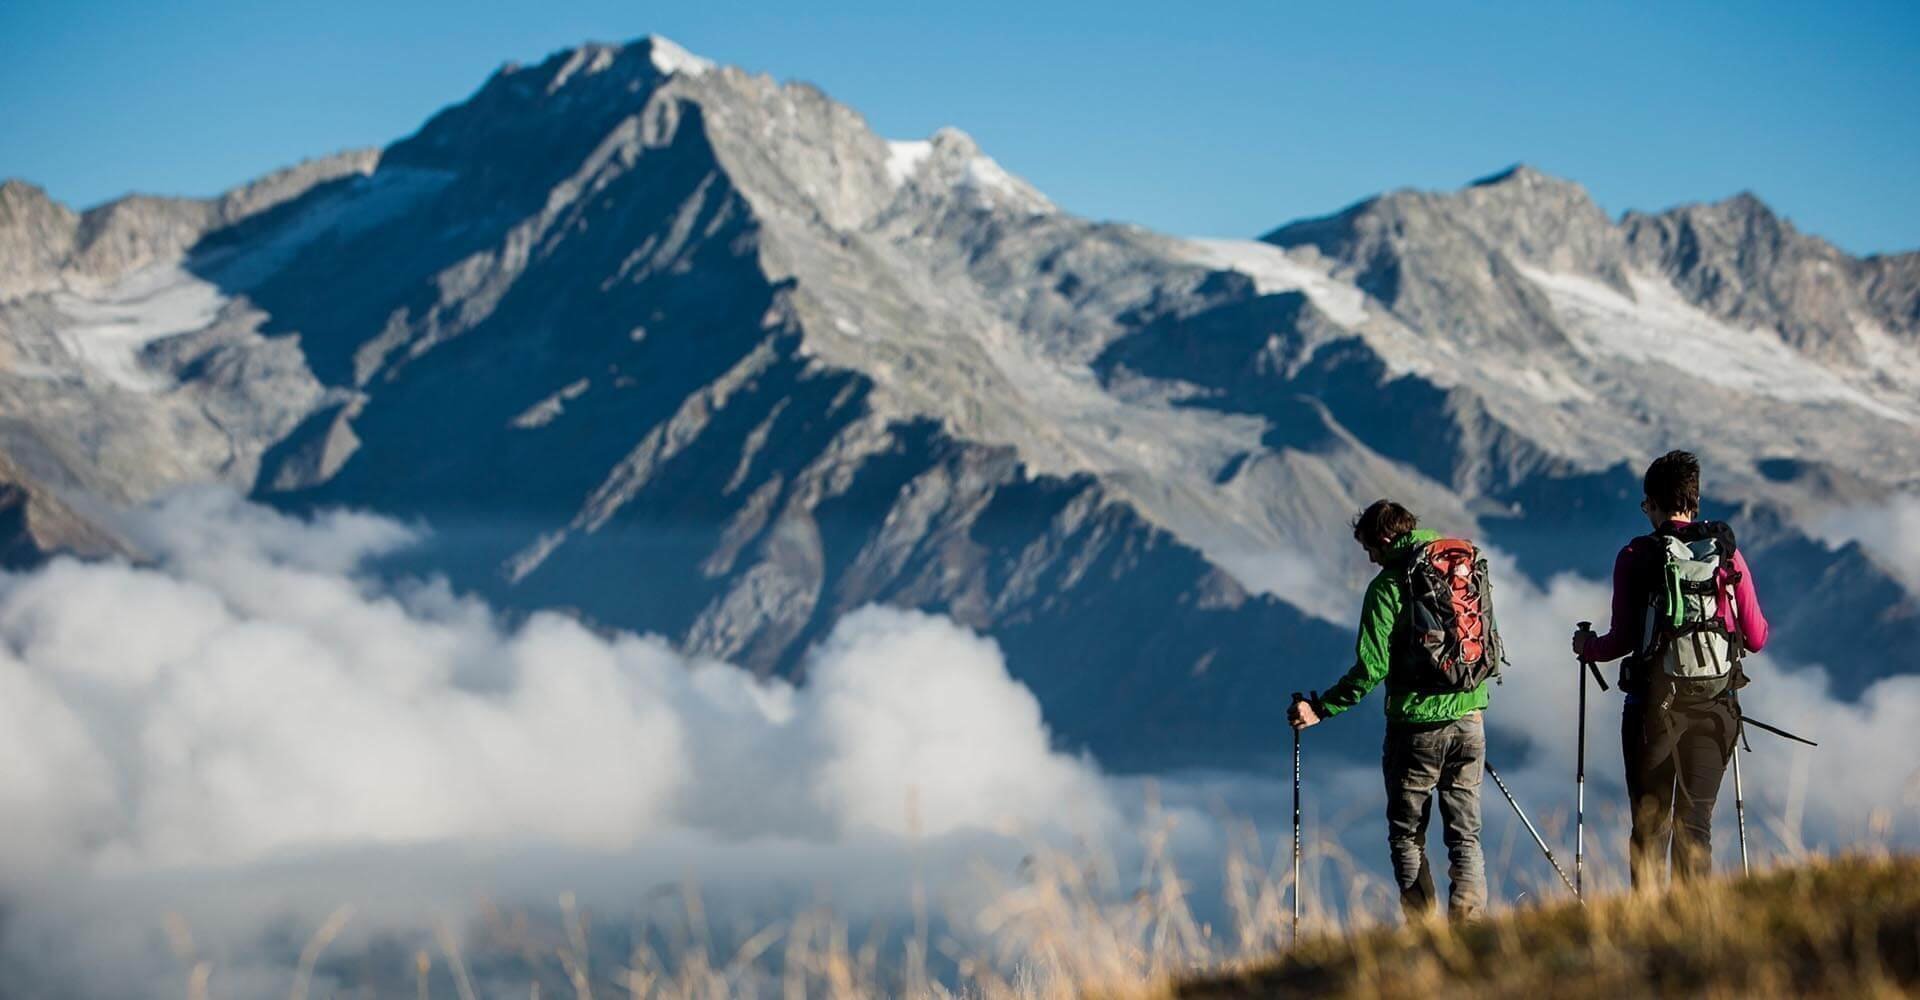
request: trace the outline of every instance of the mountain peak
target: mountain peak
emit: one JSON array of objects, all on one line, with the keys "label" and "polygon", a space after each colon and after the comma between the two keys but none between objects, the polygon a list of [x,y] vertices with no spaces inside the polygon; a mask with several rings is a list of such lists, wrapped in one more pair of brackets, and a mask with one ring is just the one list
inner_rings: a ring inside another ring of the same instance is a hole
[{"label": "mountain peak", "polygon": [[56,275],[77,239],[79,216],[38,186],[19,179],[8,179],[0,183],[0,300],[57,285]]},{"label": "mountain peak", "polygon": [[1680,290],[1709,313],[1744,326],[1776,330],[1791,347],[1828,363],[1864,364],[1873,357],[1859,332],[1861,316],[1877,317],[1891,331],[1905,334],[1917,328],[1899,283],[1859,285],[1857,263],[1824,239],[1800,231],[1750,190],[1719,201],[1681,205],[1659,213],[1628,212],[1621,221],[1631,249],[1645,268],[1664,273]]},{"label": "mountain peak", "polygon": [[1627,212],[1628,218],[1650,218],[1663,217],[1771,223],[1785,221],[1766,201],[1750,190],[1743,190],[1716,201],[1704,201],[1681,204],[1660,212]]},{"label": "mountain peak", "polygon": [[1511,183],[1529,185],[1544,182],[1557,182],[1557,179],[1550,176],[1525,163],[1516,163],[1504,169],[1472,181],[1468,187],[1488,187]]},{"label": "mountain peak", "polygon": [[968,133],[954,126],[944,126],[936,131],[931,138],[934,148],[946,154],[959,158],[968,158],[982,154],[979,145]]},{"label": "mountain peak", "polygon": [[1734,217],[1770,225],[1786,223],[1767,203],[1751,190],[1743,190],[1713,206],[1723,213]]},{"label": "mountain peak", "polygon": [[1543,261],[1568,243],[1581,245],[1581,257],[1592,260],[1605,255],[1600,246],[1611,223],[1580,184],[1521,163],[1478,179],[1455,191],[1396,190],[1365,199],[1333,215],[1293,222],[1260,238],[1285,247],[1309,242],[1330,256],[1344,256],[1348,251],[1340,249],[1357,240],[1368,244],[1391,233],[1396,240],[1446,239],[1455,230],[1472,231],[1492,246],[1516,250],[1523,259]]},{"label": "mountain peak", "polygon": [[55,205],[59,204],[43,188],[26,180],[18,178],[7,178],[0,181],[0,204],[13,205]]},{"label": "mountain peak", "polygon": [[887,172],[895,187],[918,180],[926,190],[962,192],[978,205],[1007,207],[1026,214],[1049,214],[1055,210],[1051,202],[1028,182],[1010,173],[982,151],[976,140],[959,128],[948,126],[938,129],[928,140],[892,141],[888,143]]},{"label": "mountain peak", "polygon": [[1591,205],[1591,199],[1584,187],[1575,181],[1546,172],[1524,163],[1516,163],[1508,168],[1473,181],[1463,189],[1463,193],[1483,192],[1496,195],[1502,200],[1513,198],[1524,200],[1544,199],[1559,202],[1567,207]]},{"label": "mountain peak", "polygon": [[1690,228],[1698,236],[1711,233],[1715,243],[1729,244],[1750,239],[1759,239],[1771,244],[1805,241],[1824,247],[1828,245],[1817,237],[1799,233],[1792,224],[1752,191],[1744,190],[1718,201],[1684,204],[1659,213],[1627,212],[1623,219],[1630,231],[1665,224]]},{"label": "mountain peak", "polygon": [[[541,63],[541,68],[553,67],[544,88],[547,95],[555,94],[572,81],[601,74],[620,65],[625,65],[630,76],[636,67],[645,66],[660,77],[699,76],[716,69],[716,64],[687,50],[671,40],[659,35],[648,35],[632,43],[589,42],[556,53]],[[516,63],[503,67],[503,75],[514,75],[522,70]]]}]

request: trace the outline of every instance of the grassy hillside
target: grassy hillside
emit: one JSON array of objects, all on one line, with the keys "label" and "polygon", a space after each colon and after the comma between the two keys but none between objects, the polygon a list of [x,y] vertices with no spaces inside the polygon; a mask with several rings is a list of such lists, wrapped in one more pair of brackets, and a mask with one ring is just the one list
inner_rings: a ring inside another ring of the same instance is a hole
[{"label": "grassy hillside", "polygon": [[1168,994],[1181,999],[1298,996],[1439,997],[1809,996],[1856,997],[1920,995],[1920,857],[1854,857],[1773,871],[1750,880],[1723,880],[1658,896],[1623,896],[1510,914],[1456,930],[1441,923],[1309,940],[1277,959],[1175,985]]}]

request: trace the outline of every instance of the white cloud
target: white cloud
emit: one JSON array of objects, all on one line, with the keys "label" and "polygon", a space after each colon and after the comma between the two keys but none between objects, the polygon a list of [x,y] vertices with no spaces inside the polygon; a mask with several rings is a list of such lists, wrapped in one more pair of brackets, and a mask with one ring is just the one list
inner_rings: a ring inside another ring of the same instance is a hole
[{"label": "white cloud", "polygon": [[1244,551],[1229,549],[1208,549],[1208,556],[1252,592],[1275,595],[1307,615],[1345,626],[1349,624],[1359,604],[1360,591],[1330,576],[1326,569],[1305,555],[1291,550]]},{"label": "white cloud", "polygon": [[1008,679],[996,645],[937,617],[871,607],[845,618],[811,660],[809,682],[799,690],[800,719],[824,763],[811,784],[814,797],[846,829],[908,834],[911,824],[933,834],[989,824],[1005,828],[1065,819],[1077,830],[1102,826],[1105,810],[1101,791],[1090,783],[1090,765],[1049,752],[1038,699]]},{"label": "white cloud", "polygon": [[1811,523],[1808,531],[1830,546],[1837,547],[1849,542],[1858,542],[1870,557],[1903,584],[1909,594],[1920,596],[1920,495],[1903,494],[1891,497],[1884,503],[1838,508],[1826,512]]},{"label": "white cloud", "polygon": [[[673,879],[691,844],[782,844],[816,868],[872,855],[874,839],[905,845],[907,833],[967,840],[985,831],[1097,833],[1116,822],[1110,794],[1092,764],[1051,751],[1036,699],[1008,676],[997,646],[941,618],[877,607],[850,614],[808,659],[809,683],[762,682],[726,664],[688,661],[657,637],[597,634],[563,616],[539,613],[514,628],[440,584],[384,585],[357,572],[366,558],[406,544],[412,533],[382,518],[337,513],[302,522],[215,492],[178,497],[135,520],[152,566],[61,560],[30,574],[0,577],[0,800],[9,828],[0,848],[0,884],[41,901],[96,898],[110,885],[159,906],[189,907],[202,889],[224,886],[258,928],[287,900],[383,895],[382,882],[469,899],[503,852],[552,852]],[[399,877],[380,858],[411,857],[419,876]],[[97,926],[84,932],[96,944],[118,939]],[[282,886],[274,872],[308,871]],[[133,906],[127,920],[157,916]]]}]

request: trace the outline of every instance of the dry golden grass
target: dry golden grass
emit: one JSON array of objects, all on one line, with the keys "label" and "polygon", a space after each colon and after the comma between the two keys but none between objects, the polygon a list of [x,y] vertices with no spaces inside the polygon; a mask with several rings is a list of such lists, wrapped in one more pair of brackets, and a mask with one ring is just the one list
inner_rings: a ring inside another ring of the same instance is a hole
[{"label": "dry golden grass", "polygon": [[1506,915],[1458,928],[1437,921],[1413,927],[1307,939],[1283,956],[1168,986],[1161,995],[1189,998],[1300,996],[1375,997],[1480,997],[1775,996],[1888,997],[1920,994],[1920,858],[1879,855],[1809,861],[1746,879],[1725,878],[1657,894],[1625,894]]},{"label": "dry golden grass", "polygon": [[[1299,945],[1293,944],[1287,843],[1265,858],[1250,828],[1229,849],[1220,905],[1227,927],[1203,924],[1167,851],[1170,825],[1148,836],[1143,863],[1123,873],[1104,855],[1037,846],[1012,879],[981,872],[993,904],[965,920],[966,943],[931,931],[923,891],[914,888],[912,925],[904,935],[873,927],[859,940],[825,907],[800,912],[717,953],[700,896],[691,886],[681,893],[679,924],[664,955],[645,943],[620,956],[589,954],[589,915],[564,896],[559,926],[540,930],[496,912],[468,946],[490,956],[517,955],[528,977],[506,995],[702,1000],[734,997],[863,998],[1223,998],[1294,995],[1367,997],[1874,996],[1920,995],[1920,858],[1878,852],[1825,860],[1804,857],[1750,879],[1722,878],[1666,894],[1594,893],[1585,908],[1552,891],[1463,928],[1436,921],[1406,928],[1380,926],[1365,915],[1391,905],[1387,887],[1323,842],[1313,850],[1344,898],[1337,908],[1309,891]],[[437,952],[416,955],[417,995],[502,996],[498,979],[477,990],[458,936],[444,924],[433,931]],[[350,917],[344,908],[329,919],[302,953],[292,999],[305,1000],[319,955]],[[219,996],[218,975],[194,956],[189,933],[170,926],[189,972],[189,996]]]}]

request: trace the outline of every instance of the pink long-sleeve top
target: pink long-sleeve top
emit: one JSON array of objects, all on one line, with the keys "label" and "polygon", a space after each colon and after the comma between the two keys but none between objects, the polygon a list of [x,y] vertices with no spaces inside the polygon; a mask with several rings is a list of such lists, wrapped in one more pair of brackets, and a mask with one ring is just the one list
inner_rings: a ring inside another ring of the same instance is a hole
[{"label": "pink long-sleeve top", "polygon": [[[1595,662],[1612,661],[1635,651],[1640,639],[1641,616],[1646,598],[1634,578],[1636,567],[1644,566],[1652,554],[1647,550],[1653,543],[1651,538],[1643,536],[1632,541],[1620,551],[1614,566],[1611,620],[1608,632],[1591,640],[1586,648],[1587,658]],[[1768,639],[1768,625],[1757,597],[1751,572],[1740,552],[1736,548],[1730,573],[1723,567],[1721,577],[1723,589],[1728,576],[1738,574],[1733,586],[1733,602],[1721,602],[1720,611],[1724,624],[1741,635],[1746,651],[1759,652]],[[1675,519],[1666,523],[1669,528],[1676,528],[1689,522]]]}]

